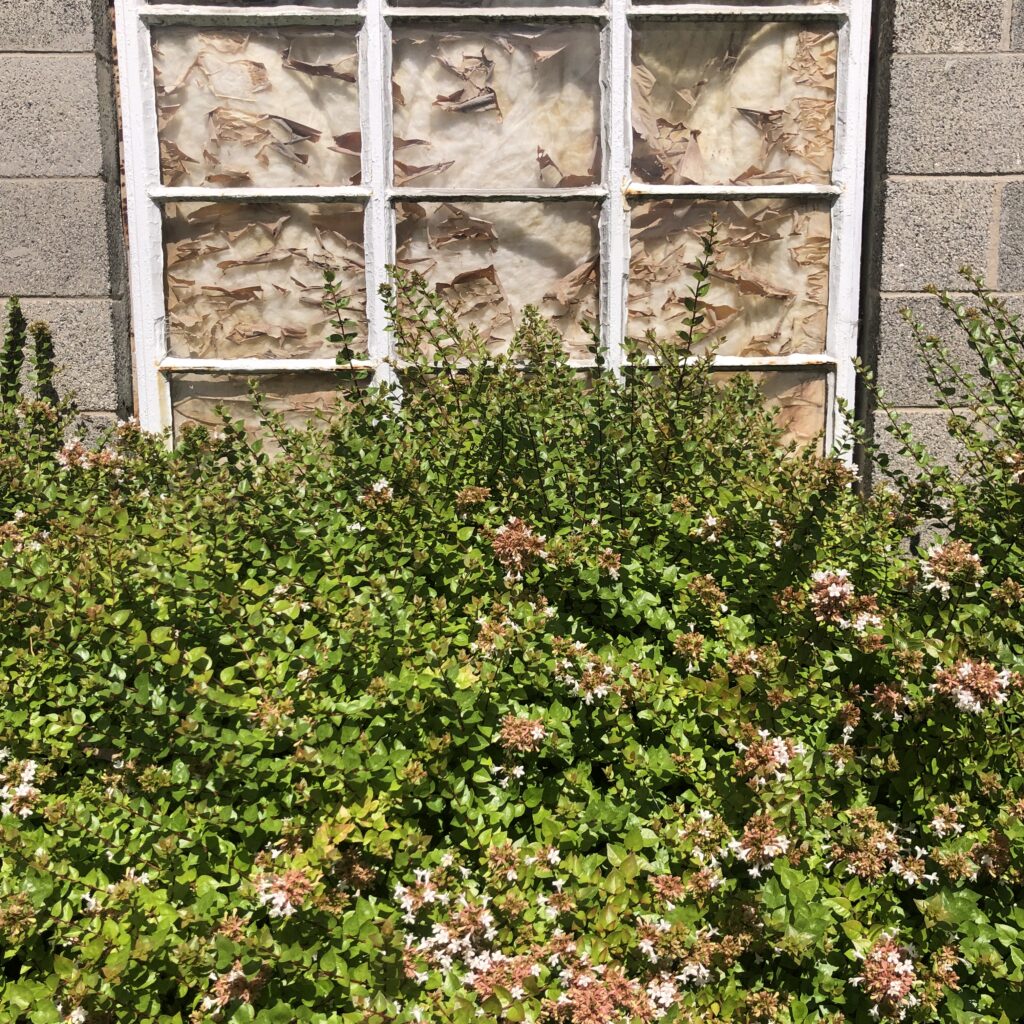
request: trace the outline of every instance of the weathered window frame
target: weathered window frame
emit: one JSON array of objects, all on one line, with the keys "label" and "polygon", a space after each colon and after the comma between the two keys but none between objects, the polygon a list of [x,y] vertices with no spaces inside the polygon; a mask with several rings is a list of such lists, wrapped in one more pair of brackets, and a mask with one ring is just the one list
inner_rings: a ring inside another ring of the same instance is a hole
[{"label": "weathered window frame", "polygon": [[[590,199],[601,202],[601,334],[608,365],[622,366],[629,264],[629,201],[651,197],[704,198],[823,198],[833,204],[827,339],[823,355],[716,356],[722,370],[815,369],[827,375],[826,438],[833,441],[839,430],[836,399],[855,400],[853,361],[858,337],[871,0],[825,0],[821,2],[687,2],[635,4],[630,0],[604,0],[601,6],[463,7],[394,7],[386,0],[361,0],[357,7],[256,7],[115,0],[123,121],[138,414],[144,429],[161,430],[171,425],[170,375],[175,372],[251,374],[338,370],[333,359],[189,359],[167,355],[162,206],[174,200],[356,202],[366,206],[365,241],[368,332],[368,355],[358,365],[386,377],[391,347],[378,290],[394,257],[394,203],[399,200],[505,201]],[[391,156],[391,27],[398,20],[455,22],[460,20],[533,22],[571,20],[600,26],[603,135],[603,177],[600,187],[508,190],[500,194],[394,186]],[[639,19],[818,20],[837,26],[839,41],[834,172],[831,185],[723,186],[649,185],[631,181],[630,26]],[[278,24],[359,25],[359,95],[364,157],[361,186],[279,188],[170,187],[162,185],[150,29],[156,25],[247,26]]]}]

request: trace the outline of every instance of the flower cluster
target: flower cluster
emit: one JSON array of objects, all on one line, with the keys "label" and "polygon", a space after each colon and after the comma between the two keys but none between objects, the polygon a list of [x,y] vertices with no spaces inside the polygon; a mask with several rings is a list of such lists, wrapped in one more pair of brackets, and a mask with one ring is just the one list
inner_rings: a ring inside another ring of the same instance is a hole
[{"label": "flower cluster", "polygon": [[510,714],[503,717],[499,738],[501,744],[507,751],[517,753],[533,753],[540,749],[546,736],[547,732],[542,720]]},{"label": "flower cluster", "polygon": [[394,496],[392,485],[386,478],[381,478],[370,486],[360,497],[359,501],[368,508],[380,508],[391,503]]},{"label": "flower cluster", "polygon": [[804,753],[805,749],[801,743],[789,739],[772,736],[766,729],[756,730],[749,726],[745,742],[736,743],[741,755],[736,760],[736,771],[752,788],[759,789],[767,785],[770,780],[783,781],[786,777],[786,770],[792,761]]},{"label": "flower cluster", "polygon": [[812,585],[809,597],[811,609],[818,622],[863,633],[870,627],[879,627],[882,623],[878,610],[877,599],[871,596],[858,596],[850,579],[848,570],[842,569],[836,571],[824,570],[815,572],[812,576]]},{"label": "flower cluster", "polygon": [[491,496],[491,489],[487,487],[477,486],[468,486],[459,491],[455,499],[456,507],[460,510],[464,510],[471,507],[485,503]]},{"label": "flower cluster", "polygon": [[302,870],[294,868],[280,873],[263,872],[255,880],[256,893],[260,904],[269,908],[270,917],[289,917],[295,914],[315,888],[313,883]]},{"label": "flower cluster", "polygon": [[732,840],[729,844],[729,848],[739,860],[748,866],[748,873],[755,878],[761,875],[765,867],[769,865],[777,858],[786,854],[790,848],[790,839],[782,833],[768,812],[753,816],[747,823],[739,840]]},{"label": "flower cluster", "polygon": [[[26,818],[32,814],[36,803],[41,795],[41,790],[35,785],[38,768],[37,762],[33,760],[20,761],[12,761],[0,775],[0,813]],[[0,758],[1,764],[5,758]]]},{"label": "flower cluster", "polygon": [[920,1003],[915,991],[919,980],[913,957],[913,948],[900,944],[892,934],[884,934],[875,941],[865,955],[862,975],[852,980],[854,984],[862,985],[873,1004],[872,1014],[890,1019],[902,1020],[908,1011]]},{"label": "flower cluster", "polygon": [[612,668],[604,659],[590,651],[583,642],[558,639],[554,645],[556,657],[556,677],[559,682],[566,685],[588,705],[606,697],[616,689],[615,674]]},{"label": "flower cluster", "polygon": [[543,535],[536,534],[523,520],[513,517],[495,531],[492,546],[495,556],[508,573],[506,577],[510,582],[521,580],[524,573],[538,560],[547,558],[546,539]]},{"label": "flower cluster", "polygon": [[999,670],[986,660],[977,661],[965,657],[948,669],[937,669],[932,687],[934,691],[951,699],[958,709],[974,714],[980,714],[990,707],[1005,703],[1011,691],[1020,689],[1022,681],[1020,675],[1005,669]]},{"label": "flower cluster", "polygon": [[266,983],[266,973],[263,968],[252,978],[248,977],[240,960],[236,960],[229,971],[222,974],[211,972],[210,979],[212,983],[210,992],[202,1000],[199,1010],[192,1018],[193,1024],[198,1024],[205,1016],[216,1018],[231,1004],[251,1004]]},{"label": "flower cluster", "polygon": [[57,463],[64,468],[87,469],[107,468],[113,470],[116,475],[121,474],[123,460],[121,454],[115,450],[108,447],[100,449],[89,448],[80,438],[72,438],[66,442],[57,454]]},{"label": "flower cluster", "polygon": [[954,586],[965,587],[976,585],[985,574],[980,558],[973,553],[971,544],[958,540],[953,540],[943,545],[934,545],[928,550],[927,555],[921,566],[921,575],[925,582],[926,589],[937,591],[944,596],[949,596]]}]

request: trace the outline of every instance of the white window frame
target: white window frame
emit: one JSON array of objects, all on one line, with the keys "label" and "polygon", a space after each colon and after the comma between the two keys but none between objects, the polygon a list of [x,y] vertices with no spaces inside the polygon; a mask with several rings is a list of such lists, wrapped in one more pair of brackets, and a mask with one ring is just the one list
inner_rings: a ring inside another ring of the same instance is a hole
[{"label": "white window frame", "polygon": [[[162,207],[172,201],[247,201],[356,202],[366,206],[365,241],[368,355],[353,365],[387,379],[393,350],[378,289],[394,256],[394,207],[397,200],[506,201],[591,199],[600,202],[600,300],[603,355],[612,369],[622,368],[629,264],[629,202],[647,197],[700,198],[816,198],[832,202],[832,235],[827,339],[824,353],[769,356],[716,356],[715,366],[724,370],[815,369],[827,377],[826,443],[840,439],[837,398],[853,405],[857,383],[853,365],[859,332],[871,0],[808,2],[634,4],[631,0],[604,0],[601,7],[546,6],[485,8],[394,7],[386,0],[362,0],[353,8],[212,6],[199,3],[149,4],[141,0],[115,0],[124,147],[137,406],[142,427],[156,432],[172,425],[170,378],[174,372],[252,374],[340,370],[333,358],[203,359],[173,357],[167,353]],[[493,193],[394,186],[391,175],[391,32],[393,23],[405,21],[468,21],[587,21],[600,26],[603,139],[603,174],[601,186],[570,189],[520,189]],[[811,20],[837,26],[839,38],[834,169],[831,185],[705,186],[648,185],[631,179],[630,51],[632,23],[648,19]],[[359,94],[364,168],[360,186],[268,188],[169,187],[162,184],[150,29],[159,25],[253,26],[278,24],[359,25]]]}]

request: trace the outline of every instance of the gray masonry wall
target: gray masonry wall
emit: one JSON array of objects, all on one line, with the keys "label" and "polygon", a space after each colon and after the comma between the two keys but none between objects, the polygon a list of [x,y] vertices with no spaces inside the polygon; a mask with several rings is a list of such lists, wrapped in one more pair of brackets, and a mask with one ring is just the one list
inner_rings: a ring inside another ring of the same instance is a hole
[{"label": "gray masonry wall", "polygon": [[114,104],[110,20],[106,0],[0,0],[0,110],[4,138],[0,148],[0,297],[20,296],[29,319],[46,319],[53,324],[61,393],[74,392],[87,428],[95,428],[131,412],[131,362],[128,339],[126,290],[120,212],[116,109]]},{"label": "gray masonry wall", "polygon": [[[910,307],[929,328],[951,342],[959,340],[934,300],[923,292],[928,283],[954,291],[964,287],[957,270],[965,262],[983,273],[991,287],[1007,297],[1012,308],[1024,307],[1024,0],[881,0],[877,13],[873,123],[865,279],[864,355],[875,362],[888,401],[903,410],[921,439],[947,457],[952,454],[941,411],[937,410],[900,309]],[[962,343],[957,348],[966,363],[969,357]]]}]

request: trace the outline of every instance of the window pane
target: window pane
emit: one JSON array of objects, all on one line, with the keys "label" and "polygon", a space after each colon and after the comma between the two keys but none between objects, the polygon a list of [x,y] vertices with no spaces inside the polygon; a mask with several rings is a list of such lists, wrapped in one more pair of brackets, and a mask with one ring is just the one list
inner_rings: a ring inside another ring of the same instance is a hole
[{"label": "window pane", "polygon": [[828,204],[804,200],[762,199],[741,201],[661,200],[635,204],[631,220],[631,261],[629,291],[629,334],[640,338],[650,329],[663,341],[674,337],[687,314],[683,301],[692,285],[693,267],[712,217],[718,217],[717,255],[702,329],[709,332],[709,341],[719,342],[721,354],[762,355],[824,352],[828,301],[831,221]]},{"label": "window pane", "polygon": [[633,62],[633,172],[643,182],[676,184],[765,183],[828,183],[833,162],[837,41],[835,28],[795,23],[653,21],[635,23]]},{"label": "window pane", "polygon": [[492,351],[503,351],[512,336],[523,307],[535,304],[564,336],[570,357],[586,357],[589,340],[581,325],[585,321],[596,324],[598,280],[598,205],[586,202],[544,203],[400,203],[397,212],[398,263],[421,274],[456,308],[466,323],[475,326]]},{"label": "window pane", "polygon": [[[537,0],[390,0],[393,7],[434,7],[441,8],[446,7],[463,9],[468,7],[482,9],[497,7],[541,7],[545,5]],[[599,7],[604,5],[605,0],[556,0],[557,6]]]},{"label": "window pane", "polygon": [[270,409],[283,415],[287,426],[301,428],[319,413],[330,413],[338,401],[344,398],[345,391],[355,386],[352,381],[337,373],[281,373],[251,377],[221,374],[175,374],[171,380],[171,399],[174,436],[179,438],[186,425],[202,425],[215,432],[221,430],[222,418],[215,410],[221,405],[233,420],[242,420],[251,435],[259,432],[260,418],[253,405],[249,393],[249,379],[255,380]]},{"label": "window pane", "polygon": [[[828,398],[827,382],[823,374],[810,371],[780,370],[750,374],[764,391],[767,407],[776,409],[778,420],[784,431],[784,442],[793,441],[801,445],[814,444],[822,449],[826,420],[826,410]],[[715,374],[716,379],[725,381],[733,377],[734,373],[721,372]]]},{"label": "window pane", "polygon": [[[294,4],[296,0],[200,0],[199,6],[236,7],[271,7]],[[352,9],[358,6],[359,0],[302,0],[302,6],[307,6],[331,8]],[[180,3],[182,0],[147,0],[151,4],[157,5],[164,3]]]},{"label": "window pane", "polygon": [[359,337],[352,347],[365,352],[365,289],[363,267],[363,208],[348,204],[295,205],[227,203],[169,205],[165,212],[165,238],[169,353],[175,356],[204,358],[277,357],[290,358],[335,356],[339,348],[325,340],[332,330],[322,306],[324,269],[334,269],[344,292],[352,296],[351,310]]},{"label": "window pane", "polygon": [[489,189],[593,185],[600,178],[600,137],[599,34],[595,26],[526,27],[495,24],[485,29],[435,30],[425,26],[395,26],[394,38],[395,183]]},{"label": "window pane", "polygon": [[262,186],[347,184],[359,181],[360,157],[356,33],[350,28],[308,29],[302,27],[198,30],[193,27],[174,27],[154,30],[154,58],[163,181],[167,185]]}]

